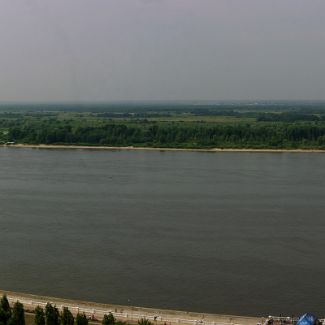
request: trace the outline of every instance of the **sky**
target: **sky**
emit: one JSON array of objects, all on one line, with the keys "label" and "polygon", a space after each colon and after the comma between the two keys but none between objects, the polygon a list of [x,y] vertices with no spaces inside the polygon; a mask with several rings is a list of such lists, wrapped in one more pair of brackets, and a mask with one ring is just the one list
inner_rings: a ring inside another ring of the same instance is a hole
[{"label": "sky", "polygon": [[0,102],[12,101],[41,102],[66,101],[195,100],[325,100],[325,0],[0,0]]}]

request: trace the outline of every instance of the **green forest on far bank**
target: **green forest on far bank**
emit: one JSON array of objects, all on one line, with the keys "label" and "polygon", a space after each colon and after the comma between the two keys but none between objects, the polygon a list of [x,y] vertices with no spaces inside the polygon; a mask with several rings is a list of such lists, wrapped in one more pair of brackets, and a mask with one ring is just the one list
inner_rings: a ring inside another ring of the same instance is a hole
[{"label": "green forest on far bank", "polygon": [[122,107],[103,107],[92,109],[74,107],[63,106],[58,109],[51,107],[43,107],[29,108],[25,110],[13,107],[3,107],[0,111],[0,143],[43,144],[59,144],[101,146],[124,146],[182,148],[252,148],[297,149],[325,149],[325,105],[300,105],[296,104],[276,105],[270,105],[261,106],[241,105],[204,105],[200,106],[194,105],[163,106],[137,107],[126,105]]}]

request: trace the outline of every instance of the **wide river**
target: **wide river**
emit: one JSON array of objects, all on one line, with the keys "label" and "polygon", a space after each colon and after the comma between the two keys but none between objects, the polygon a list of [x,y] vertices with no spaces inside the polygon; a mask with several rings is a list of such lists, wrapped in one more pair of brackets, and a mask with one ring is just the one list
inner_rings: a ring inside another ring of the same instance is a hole
[{"label": "wide river", "polygon": [[222,153],[63,150],[0,148],[0,289],[110,303],[222,313],[250,315],[267,315],[272,314],[295,315],[309,311],[325,317],[325,153]]}]

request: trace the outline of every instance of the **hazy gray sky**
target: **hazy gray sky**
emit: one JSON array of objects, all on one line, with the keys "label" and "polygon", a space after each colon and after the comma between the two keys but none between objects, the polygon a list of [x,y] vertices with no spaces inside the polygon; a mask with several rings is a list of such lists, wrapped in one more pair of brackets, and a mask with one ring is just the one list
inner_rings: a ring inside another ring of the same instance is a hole
[{"label": "hazy gray sky", "polygon": [[105,100],[242,99],[325,99],[325,0],[0,0],[0,101],[18,100],[22,101],[91,100]]}]

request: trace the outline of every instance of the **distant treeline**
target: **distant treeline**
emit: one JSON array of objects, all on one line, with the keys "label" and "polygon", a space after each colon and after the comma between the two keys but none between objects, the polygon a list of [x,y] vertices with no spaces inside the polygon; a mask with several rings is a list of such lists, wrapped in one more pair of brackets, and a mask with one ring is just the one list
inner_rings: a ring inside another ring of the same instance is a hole
[{"label": "distant treeline", "polygon": [[12,123],[6,122],[7,131],[3,136],[3,141],[13,141],[18,143],[39,144],[69,144],[92,145],[123,146],[132,146],[203,148],[219,147],[224,148],[325,148],[325,122],[296,122],[292,123],[280,122],[231,123],[179,122],[163,122],[165,123],[142,121],[132,122],[126,121],[86,122],[80,123],[73,120],[43,119],[27,119]]},{"label": "distant treeline", "polygon": [[299,112],[284,112],[280,113],[267,113],[257,114],[256,119],[259,123],[261,121],[276,122],[286,122],[307,121],[325,121],[325,115],[323,114],[318,114]]},{"label": "distant treeline", "polygon": [[61,103],[0,103],[0,112],[85,112],[112,113],[116,112],[121,113],[148,113],[183,112],[193,112],[196,114],[218,114],[223,111],[252,112],[271,112],[304,111],[325,112],[325,101],[260,101],[256,102],[244,101],[142,101],[131,101],[125,102],[120,101],[116,102],[103,102]]}]

